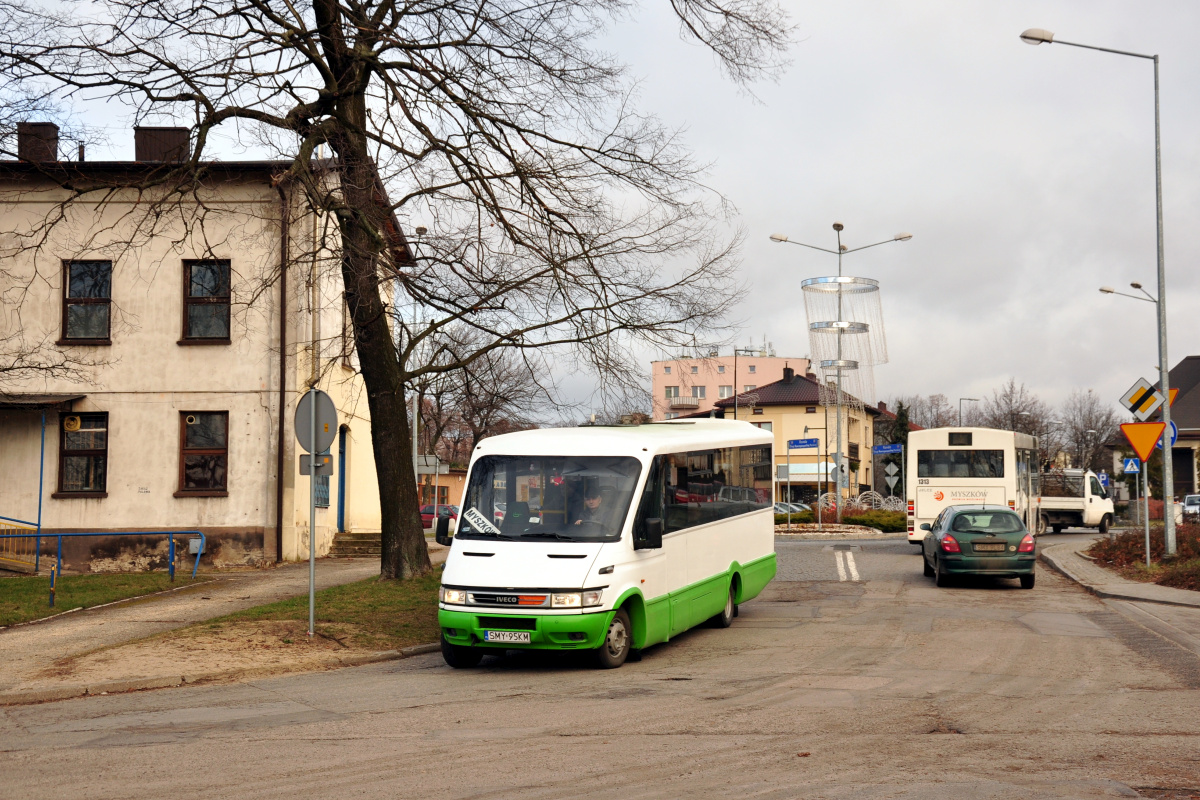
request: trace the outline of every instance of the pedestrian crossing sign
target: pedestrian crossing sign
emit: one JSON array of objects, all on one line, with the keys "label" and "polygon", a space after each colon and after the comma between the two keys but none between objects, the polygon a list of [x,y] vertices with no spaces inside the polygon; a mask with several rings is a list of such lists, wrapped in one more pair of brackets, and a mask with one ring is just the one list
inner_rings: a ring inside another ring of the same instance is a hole
[{"label": "pedestrian crossing sign", "polygon": [[1123,472],[1127,474],[1136,474],[1140,473],[1140,463],[1139,459],[1133,458],[1126,458],[1124,461]]}]

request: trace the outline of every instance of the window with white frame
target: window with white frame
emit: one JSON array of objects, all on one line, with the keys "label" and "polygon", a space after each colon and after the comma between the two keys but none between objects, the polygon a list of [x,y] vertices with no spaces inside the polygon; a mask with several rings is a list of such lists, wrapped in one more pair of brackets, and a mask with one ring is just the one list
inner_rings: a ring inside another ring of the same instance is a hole
[{"label": "window with white frame", "polygon": [[704,399],[706,396],[706,386],[692,386],[691,389],[691,395],[693,398]]},{"label": "window with white frame", "polygon": [[664,366],[663,370],[664,374],[668,374],[668,375],[672,373],[672,369],[671,366]]},{"label": "window with white frame", "polygon": [[718,373],[720,374],[724,374],[726,369],[724,365],[718,365]]},{"label": "window with white frame", "polygon": [[726,399],[732,397],[733,393],[733,385],[722,385],[718,387],[719,399]]},{"label": "window with white frame", "polygon": [[679,397],[679,386],[675,385],[676,386],[665,386],[665,398],[670,399]]},{"label": "window with white frame", "polygon": [[752,364],[750,365],[749,366],[749,372],[753,374],[754,373],[756,373],[756,366]]},{"label": "window with white frame", "polygon": [[690,369],[691,374],[698,374],[698,366],[692,365]]}]

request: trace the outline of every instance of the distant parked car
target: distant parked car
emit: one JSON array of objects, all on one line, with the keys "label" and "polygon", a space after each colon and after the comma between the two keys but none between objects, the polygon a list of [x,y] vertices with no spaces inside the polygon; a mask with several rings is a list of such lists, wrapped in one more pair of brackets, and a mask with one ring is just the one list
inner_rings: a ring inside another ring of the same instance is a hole
[{"label": "distant parked car", "polygon": [[810,506],[800,503],[775,502],[774,507],[774,511],[778,514],[787,514],[789,513],[796,514],[811,510]]},{"label": "distant parked car", "polygon": [[1200,494],[1192,494],[1185,497],[1183,505],[1183,513],[1184,517],[1200,517]]},{"label": "distant parked car", "polygon": [[[459,513],[459,507],[455,505],[437,505],[438,516],[443,517],[449,517],[452,522],[452,528],[456,527],[456,523]],[[427,505],[422,507],[420,511],[422,520],[423,527],[427,529],[434,526],[434,505]]]}]

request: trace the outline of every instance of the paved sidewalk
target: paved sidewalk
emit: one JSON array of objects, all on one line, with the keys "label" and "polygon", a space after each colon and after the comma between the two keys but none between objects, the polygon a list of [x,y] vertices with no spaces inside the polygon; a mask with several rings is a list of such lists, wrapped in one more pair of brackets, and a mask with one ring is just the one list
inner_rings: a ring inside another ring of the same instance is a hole
[{"label": "paved sidewalk", "polygon": [[[211,581],[175,591],[63,615],[38,623],[0,630],[0,704],[44,682],[38,673],[63,658],[119,645],[262,604],[306,594],[308,586],[308,564],[304,562],[286,564],[270,570],[214,574]],[[318,560],[316,570],[316,588],[322,589],[368,578],[379,573],[379,557]],[[444,561],[448,549],[433,545],[430,554],[435,564]]]},{"label": "paved sidewalk", "polygon": [[1094,541],[1088,538],[1049,546],[1041,552],[1040,557],[1050,566],[1098,597],[1112,599],[1200,608],[1200,592],[1193,591],[1128,580],[1097,565],[1079,553]]}]

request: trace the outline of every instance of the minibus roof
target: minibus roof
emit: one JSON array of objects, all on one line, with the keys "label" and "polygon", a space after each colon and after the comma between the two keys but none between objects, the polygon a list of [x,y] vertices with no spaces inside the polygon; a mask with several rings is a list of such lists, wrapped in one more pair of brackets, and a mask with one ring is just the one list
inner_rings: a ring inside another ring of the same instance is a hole
[{"label": "minibus roof", "polygon": [[537,429],[500,435],[484,439],[476,448],[472,456],[492,454],[517,455],[624,455],[645,459],[653,455],[743,445],[769,445],[773,443],[773,434],[762,430],[744,421],[704,419],[625,426],[589,426]]}]

